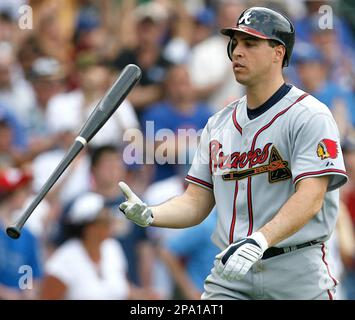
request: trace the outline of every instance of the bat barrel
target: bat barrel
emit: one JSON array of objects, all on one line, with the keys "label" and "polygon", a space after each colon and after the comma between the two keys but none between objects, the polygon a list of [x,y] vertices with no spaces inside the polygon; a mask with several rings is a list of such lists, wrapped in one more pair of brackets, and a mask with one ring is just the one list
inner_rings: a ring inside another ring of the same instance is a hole
[{"label": "bat barrel", "polygon": [[80,141],[75,141],[69,150],[66,155],[58,165],[55,170],[44,185],[36,196],[31,203],[20,217],[18,221],[14,225],[7,228],[6,231],[11,238],[16,239],[20,237],[22,228],[32,213],[48,192],[56,182],[65,170],[81,150],[85,146]]},{"label": "bat barrel", "polygon": [[137,66],[133,64],[129,64],[123,69],[118,78],[109,90],[98,104],[88,119],[85,123],[80,131],[79,136],[83,137],[88,142],[92,139],[105,123],[112,115],[117,109],[129,93],[139,80],[141,76],[141,69]]}]

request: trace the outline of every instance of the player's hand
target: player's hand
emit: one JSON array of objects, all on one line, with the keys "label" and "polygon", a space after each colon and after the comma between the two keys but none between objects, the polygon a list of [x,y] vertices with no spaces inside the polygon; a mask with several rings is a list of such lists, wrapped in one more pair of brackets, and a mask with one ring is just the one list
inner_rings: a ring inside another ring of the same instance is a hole
[{"label": "player's hand", "polygon": [[131,220],[135,223],[140,226],[145,227],[150,226],[153,221],[153,217],[152,210],[135,195],[126,183],[120,181],[119,186],[127,200],[119,205],[119,209],[124,213],[127,218]]},{"label": "player's hand", "polygon": [[261,232],[255,232],[250,236],[232,244],[219,254],[216,257],[217,261],[216,268],[217,273],[224,279],[229,281],[238,280],[242,279],[246,274],[255,262],[261,259],[264,252],[268,247],[267,241]]}]

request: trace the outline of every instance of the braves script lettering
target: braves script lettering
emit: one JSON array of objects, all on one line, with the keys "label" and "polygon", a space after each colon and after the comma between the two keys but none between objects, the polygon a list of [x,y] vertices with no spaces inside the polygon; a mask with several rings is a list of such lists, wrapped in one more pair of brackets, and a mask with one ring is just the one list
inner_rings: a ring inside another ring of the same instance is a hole
[{"label": "braves script lettering", "polygon": [[263,149],[257,148],[257,149],[242,153],[238,152],[234,152],[230,154],[226,154],[222,151],[223,147],[221,143],[217,140],[212,140],[210,143],[210,166],[213,173],[217,171],[217,168],[222,169],[241,169],[247,166],[251,167],[257,164],[262,164],[268,159],[269,155],[269,150],[272,143],[266,144]]}]

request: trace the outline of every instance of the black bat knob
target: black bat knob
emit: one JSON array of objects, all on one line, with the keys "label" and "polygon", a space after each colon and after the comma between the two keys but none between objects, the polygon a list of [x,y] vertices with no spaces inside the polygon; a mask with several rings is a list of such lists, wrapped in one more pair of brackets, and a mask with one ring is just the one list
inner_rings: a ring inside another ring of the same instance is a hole
[{"label": "black bat knob", "polygon": [[21,233],[20,229],[17,227],[13,226],[6,228],[6,232],[8,236],[14,239],[18,239],[20,237]]}]

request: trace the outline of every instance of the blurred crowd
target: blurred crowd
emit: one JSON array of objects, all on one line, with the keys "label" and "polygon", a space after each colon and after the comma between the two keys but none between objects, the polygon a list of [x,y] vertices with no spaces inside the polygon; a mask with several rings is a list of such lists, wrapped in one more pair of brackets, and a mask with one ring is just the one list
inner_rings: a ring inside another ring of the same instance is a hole
[{"label": "blurred crowd", "polygon": [[[162,128],[176,133],[181,129],[202,129],[211,115],[244,94],[242,86],[235,82],[226,47],[228,39],[218,34],[221,28],[235,25],[237,18],[245,8],[258,5],[277,9],[291,17],[296,27],[297,40],[290,66],[284,70],[287,81],[312,94],[330,108],[337,122],[350,181],[341,191],[342,200],[337,227],[328,245],[339,282],[338,299],[355,299],[355,18],[355,3],[349,0],[327,1],[181,0],[0,0],[0,299],[199,299],[202,292],[204,279],[208,275],[218,250],[209,239],[217,219],[215,210],[201,225],[183,230],[141,228],[126,219],[117,209],[123,198],[117,183],[124,179],[148,205],[157,204],[182,193],[186,187],[184,179],[190,164],[126,163],[127,129],[141,130],[147,142],[144,160],[155,156],[148,152],[160,149],[181,159],[195,151],[176,144],[164,144],[164,139],[156,136]],[[5,227],[19,217],[68,150],[82,125],[123,68],[132,62],[142,69],[142,79],[106,124],[74,161],[36,209],[26,224],[20,239],[15,241],[6,236]],[[326,18],[327,28],[318,22],[325,13],[323,5],[331,6],[331,18]],[[23,22],[25,13],[30,13],[32,18]],[[146,130],[150,121],[154,124],[153,130]]]}]

